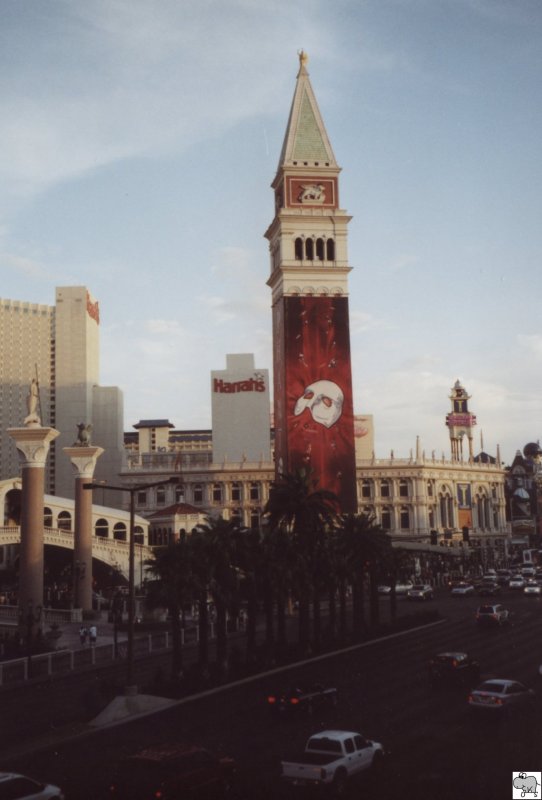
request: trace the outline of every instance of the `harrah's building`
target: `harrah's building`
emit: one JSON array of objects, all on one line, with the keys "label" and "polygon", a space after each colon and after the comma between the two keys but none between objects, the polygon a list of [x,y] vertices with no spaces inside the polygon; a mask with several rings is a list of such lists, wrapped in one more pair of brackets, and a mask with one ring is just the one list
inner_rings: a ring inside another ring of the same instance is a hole
[{"label": "harrah's building", "polygon": [[300,53],[300,68],[277,173],[272,185],[275,193],[275,218],[265,234],[270,243],[271,273],[268,284],[272,290],[275,435],[275,462],[278,475],[305,466],[312,468],[321,488],[331,490],[338,496],[342,513],[357,511],[354,430],[348,304],[347,225],[351,218],[339,208],[338,179],[340,172],[317,105],[306,68],[307,56]]},{"label": "harrah's building", "polygon": [[270,431],[270,403],[268,370],[255,368],[253,354],[227,354],[226,359],[226,370],[211,371],[213,461],[217,463],[229,462],[268,462],[271,458]]}]

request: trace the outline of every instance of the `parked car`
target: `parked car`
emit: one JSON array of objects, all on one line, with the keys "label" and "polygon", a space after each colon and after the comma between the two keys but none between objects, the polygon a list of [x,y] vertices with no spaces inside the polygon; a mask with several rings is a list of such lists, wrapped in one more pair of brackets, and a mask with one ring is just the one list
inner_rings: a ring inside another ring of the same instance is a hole
[{"label": "parked car", "polygon": [[480,676],[480,668],[479,663],[465,652],[454,651],[440,653],[432,657],[428,663],[428,675],[430,686],[473,686],[478,683]]},{"label": "parked car", "polygon": [[451,591],[451,596],[454,597],[469,596],[475,594],[475,589],[473,585],[469,583],[463,582],[459,582],[452,586]]},{"label": "parked car", "polygon": [[478,608],[475,618],[477,623],[481,625],[502,625],[508,622],[510,616],[509,611],[499,604],[489,604],[487,605],[483,605]]},{"label": "parked car", "polygon": [[414,584],[411,589],[407,593],[407,598],[411,600],[422,600],[420,601],[432,600],[434,597],[434,592],[432,586],[428,584]]},{"label": "parked car", "polygon": [[542,596],[542,587],[538,581],[534,580],[528,580],[523,590],[523,593],[528,596]]},{"label": "parked car", "polygon": [[42,783],[17,773],[7,772],[0,772],[0,798],[5,798],[8,800],[64,800],[65,795],[61,789],[55,785]]},{"label": "parked car", "polygon": [[282,712],[307,710],[310,713],[316,708],[326,704],[337,705],[337,689],[334,687],[329,687],[319,683],[301,687],[297,687],[286,691],[282,691],[267,694],[267,704],[273,711]]},{"label": "parked car", "polygon": [[469,705],[471,708],[497,712],[516,707],[521,707],[531,704],[534,698],[534,692],[518,681],[506,679],[496,679],[487,680],[470,693],[468,700]]},{"label": "parked car", "polygon": [[526,582],[525,578],[520,575],[515,575],[509,580],[508,587],[511,589],[516,589],[521,590],[525,588]]},{"label": "parked car", "polygon": [[234,781],[236,768],[235,763],[231,758],[218,756],[202,747],[180,743],[170,743],[149,747],[125,759],[119,763],[115,774],[109,784],[110,797],[126,800],[153,800],[158,797],[162,800],[171,800],[183,796],[198,797],[206,800],[210,796],[221,797]]},{"label": "parked car", "polygon": [[[395,591],[396,595],[406,595],[411,588],[415,585],[410,581],[403,582],[397,583],[395,587]],[[378,592],[381,594],[391,594],[391,586],[387,585],[380,585],[378,588]]]}]

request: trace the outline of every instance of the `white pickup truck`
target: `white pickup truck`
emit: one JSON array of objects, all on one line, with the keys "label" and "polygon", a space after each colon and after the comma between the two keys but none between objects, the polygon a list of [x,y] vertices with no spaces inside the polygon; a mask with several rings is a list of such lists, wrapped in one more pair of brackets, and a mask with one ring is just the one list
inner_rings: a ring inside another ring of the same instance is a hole
[{"label": "white pickup truck", "polygon": [[337,730],[324,730],[310,737],[303,753],[281,761],[281,777],[283,781],[295,786],[318,786],[331,785],[336,794],[343,793],[349,780],[352,776],[376,765],[385,753],[382,744],[368,739],[357,732]]}]

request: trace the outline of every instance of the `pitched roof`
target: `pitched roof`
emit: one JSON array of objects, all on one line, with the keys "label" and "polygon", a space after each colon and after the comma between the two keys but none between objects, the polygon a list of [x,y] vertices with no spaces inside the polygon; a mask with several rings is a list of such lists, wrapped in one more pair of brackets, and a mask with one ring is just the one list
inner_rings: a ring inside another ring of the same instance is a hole
[{"label": "pitched roof", "polygon": [[185,515],[204,514],[202,510],[187,503],[177,503],[155,512],[147,518],[151,520],[154,518],[169,517]]},{"label": "pitched roof", "polygon": [[308,58],[302,50],[299,55],[300,61],[300,67],[285,136],[279,162],[279,167],[297,165],[313,165],[337,167],[337,163],[323,122],[311,84],[306,66]]}]

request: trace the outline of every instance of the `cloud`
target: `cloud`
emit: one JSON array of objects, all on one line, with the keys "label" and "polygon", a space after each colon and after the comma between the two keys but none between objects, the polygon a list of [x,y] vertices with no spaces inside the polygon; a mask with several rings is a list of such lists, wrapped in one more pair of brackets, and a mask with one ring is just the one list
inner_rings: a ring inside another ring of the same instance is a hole
[{"label": "cloud", "polygon": [[517,334],[517,341],[521,349],[524,349],[529,354],[538,358],[542,357],[542,335],[535,334],[533,335]]}]

